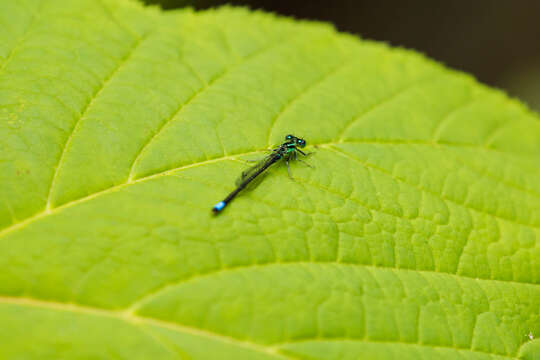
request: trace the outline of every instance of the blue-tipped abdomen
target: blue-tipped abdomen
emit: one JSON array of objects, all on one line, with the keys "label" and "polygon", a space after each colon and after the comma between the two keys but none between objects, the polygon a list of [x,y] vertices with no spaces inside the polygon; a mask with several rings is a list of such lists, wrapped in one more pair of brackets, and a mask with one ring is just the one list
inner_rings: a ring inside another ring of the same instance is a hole
[{"label": "blue-tipped abdomen", "polygon": [[212,209],[212,210],[215,214],[219,212],[224,209],[227,203],[223,201],[221,201],[215,205]]}]

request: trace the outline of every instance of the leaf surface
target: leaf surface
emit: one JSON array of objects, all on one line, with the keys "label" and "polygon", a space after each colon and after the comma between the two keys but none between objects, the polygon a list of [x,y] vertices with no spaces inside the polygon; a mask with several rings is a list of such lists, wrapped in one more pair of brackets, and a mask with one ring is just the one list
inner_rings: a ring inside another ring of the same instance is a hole
[{"label": "leaf surface", "polygon": [[[417,54],[338,33],[326,24],[298,21],[233,7],[201,12],[186,10],[163,12],[128,0],[16,1],[0,2],[0,283],[0,358],[243,359],[537,359],[540,352],[540,264],[540,123],[537,116],[503,94]],[[288,179],[286,166],[273,166],[259,186],[241,195],[218,217],[211,216],[210,207],[233,189],[235,179],[247,166],[242,160],[261,157],[289,132],[307,139],[312,169],[298,162],[291,165],[295,181]]]}]

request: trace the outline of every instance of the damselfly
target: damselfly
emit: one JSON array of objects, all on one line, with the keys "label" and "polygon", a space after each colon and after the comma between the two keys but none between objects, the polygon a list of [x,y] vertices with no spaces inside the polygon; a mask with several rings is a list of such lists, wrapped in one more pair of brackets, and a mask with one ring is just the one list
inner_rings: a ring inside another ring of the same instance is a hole
[{"label": "damselfly", "polygon": [[235,197],[242,190],[258,176],[266,170],[272,165],[282,159],[285,159],[289,176],[291,177],[289,165],[289,161],[293,159],[296,160],[299,153],[305,156],[308,155],[299,149],[306,147],[306,141],[293,135],[287,135],[285,138],[285,142],[273,149],[269,155],[250,168],[243,172],[236,182],[237,188],[229,194],[226,198],[215,205],[212,209],[213,213],[217,214],[223,210]]}]

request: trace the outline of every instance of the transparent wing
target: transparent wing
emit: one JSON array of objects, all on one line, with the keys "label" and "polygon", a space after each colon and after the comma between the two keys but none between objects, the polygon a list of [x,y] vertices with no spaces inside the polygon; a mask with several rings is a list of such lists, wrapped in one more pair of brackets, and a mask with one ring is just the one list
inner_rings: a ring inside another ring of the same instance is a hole
[{"label": "transparent wing", "polygon": [[254,165],[242,172],[241,175],[237,178],[235,182],[236,186],[238,186],[241,184],[253,174],[260,170],[262,167],[270,161],[272,161],[273,155],[269,155],[259,161]]}]

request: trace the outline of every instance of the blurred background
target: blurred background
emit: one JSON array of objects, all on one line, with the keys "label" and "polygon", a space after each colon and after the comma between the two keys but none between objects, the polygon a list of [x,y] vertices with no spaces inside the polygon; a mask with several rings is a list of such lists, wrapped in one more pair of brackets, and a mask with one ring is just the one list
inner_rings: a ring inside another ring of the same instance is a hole
[{"label": "blurred background", "polygon": [[333,23],[338,30],[357,34],[364,38],[387,42],[395,46],[400,46],[417,50],[449,66],[472,74],[483,83],[503,89],[513,97],[518,97],[536,111],[540,111],[540,0],[458,0],[444,1],[422,0],[405,1],[393,0],[370,1],[366,0],[206,0],[144,0],[150,4],[158,4],[165,9],[188,6],[198,9],[205,9],[226,4],[241,5],[304,19],[320,20]]}]

